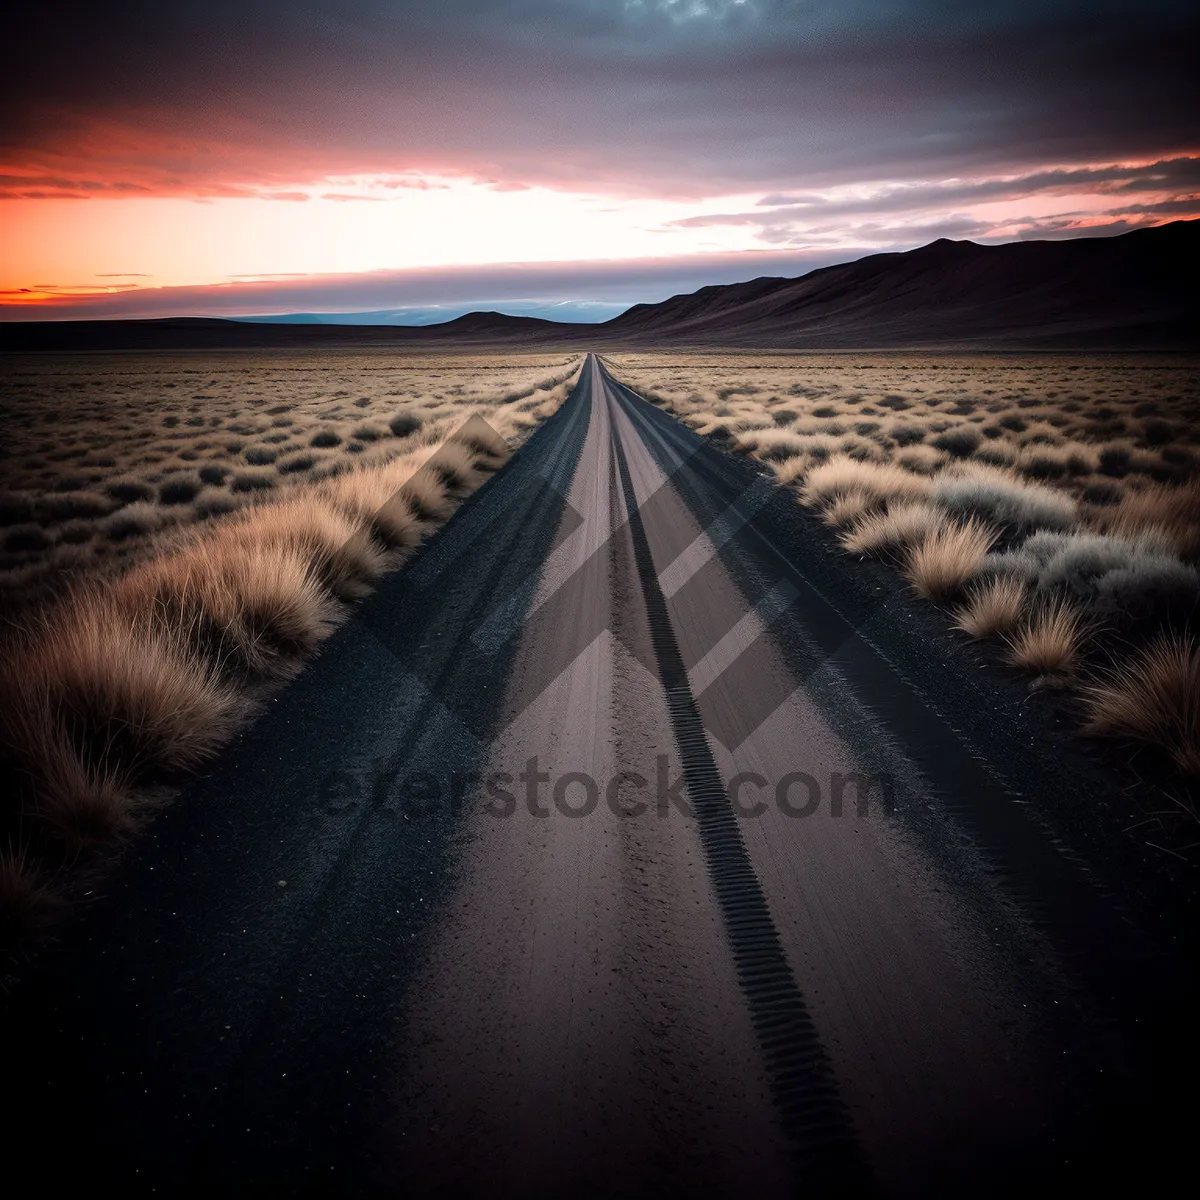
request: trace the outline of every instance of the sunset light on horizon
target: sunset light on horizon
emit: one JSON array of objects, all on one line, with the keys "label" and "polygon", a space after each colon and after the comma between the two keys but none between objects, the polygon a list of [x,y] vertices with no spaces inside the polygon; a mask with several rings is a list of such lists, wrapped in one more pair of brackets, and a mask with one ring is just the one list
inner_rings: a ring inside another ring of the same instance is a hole
[{"label": "sunset light on horizon", "polygon": [[[502,4],[259,3],[240,6],[183,4],[141,16],[135,37],[84,4],[21,13],[6,62],[0,166],[0,319],[118,315],[242,315],[289,311],[303,283],[331,313],[425,303],[426,291],[405,287],[406,272],[450,271],[459,302],[600,301],[573,264],[629,265],[627,283],[605,292],[610,306],[667,296],[680,279],[656,265],[713,259],[714,282],[804,270],[877,252],[910,249],[941,237],[993,242],[1109,233],[1200,215],[1200,158],[1183,103],[1193,90],[1170,32],[1187,7],[1161,3],[1158,21],[1127,28],[1116,10],[1090,15],[1068,2],[1036,15],[1001,2],[967,15],[916,2],[849,11],[835,4],[511,0]],[[560,264],[561,295],[506,293],[471,267]],[[378,294],[379,272],[395,273],[393,294]]]}]

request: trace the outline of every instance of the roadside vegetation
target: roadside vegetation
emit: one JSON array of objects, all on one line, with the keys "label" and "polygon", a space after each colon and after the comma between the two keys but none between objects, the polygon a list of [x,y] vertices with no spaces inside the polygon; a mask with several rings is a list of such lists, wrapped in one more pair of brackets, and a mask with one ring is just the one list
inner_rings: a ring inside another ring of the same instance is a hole
[{"label": "roadside vegetation", "polygon": [[578,369],[578,356],[539,354],[508,356],[402,354],[367,351],[198,354],[8,356],[0,386],[0,461],[0,611],[40,606],[72,579],[95,576],[159,552],[159,545],[182,530],[353,470],[376,466],[443,439],[473,411],[489,419],[506,438],[537,421],[528,415]]},{"label": "roadside vegetation", "polygon": [[613,355],[608,359],[619,377],[702,434],[760,461],[833,529],[847,554],[887,561],[905,576],[915,594],[944,608],[955,628],[994,647],[997,659],[1066,695],[1086,733],[1160,751],[1174,771],[1200,777],[1200,379],[1193,363],[1167,356],[1040,355],[696,355]]},{"label": "roadside vegetation", "polygon": [[[396,569],[568,394],[582,361],[562,358],[521,365],[463,360],[427,365],[399,392],[395,378],[364,381],[325,400],[301,398],[324,368],[315,361],[257,366],[266,377],[293,370],[301,379],[286,428],[289,440],[326,451],[320,458],[298,449],[269,465],[252,462],[246,451],[270,443],[272,395],[262,416],[239,415],[254,399],[235,402],[193,397],[182,409],[206,414],[187,442],[215,481],[176,500],[177,466],[162,471],[142,432],[123,443],[119,427],[107,441],[102,421],[86,434],[87,442],[112,447],[86,479],[90,492],[36,489],[45,467],[28,460],[15,472],[26,487],[8,495],[9,510],[33,517],[7,527],[41,531],[40,547],[11,564],[0,674],[0,773],[5,799],[0,815],[0,916],[6,941],[18,940],[51,924],[108,854],[140,826],[172,786],[221,749],[272,688],[295,673],[384,572]],[[50,393],[91,378],[79,359],[32,366],[46,405]],[[113,371],[128,396],[162,386],[161,371],[142,360],[132,379]],[[255,432],[218,442],[205,432],[217,417]],[[63,517],[62,497],[94,495],[90,516]],[[129,403],[103,391],[91,402],[99,418],[105,400],[138,424]],[[343,424],[344,405],[377,411],[376,423]],[[253,387],[257,372],[238,362],[224,385]],[[88,537],[62,542],[66,522],[89,522]],[[237,489],[250,471],[271,482]],[[63,544],[99,551],[62,558]],[[217,365],[200,369],[210,390]],[[23,428],[46,424],[29,411]],[[303,454],[307,466],[279,465]],[[439,392],[422,391],[436,378]]]}]

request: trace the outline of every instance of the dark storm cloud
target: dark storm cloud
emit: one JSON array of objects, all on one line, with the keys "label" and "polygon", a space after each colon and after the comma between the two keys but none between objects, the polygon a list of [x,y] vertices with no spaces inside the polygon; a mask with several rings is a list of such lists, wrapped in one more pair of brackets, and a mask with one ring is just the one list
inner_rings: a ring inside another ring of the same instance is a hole
[{"label": "dark storm cloud", "polygon": [[[1198,89],[1191,53],[1197,21],[1192,0],[1154,0],[1138,5],[1076,0],[951,2],[947,0],[552,0],[286,0],[174,0],[47,0],[26,6],[8,24],[0,68],[0,140],[11,167],[102,161],[107,171],[69,191],[84,195],[120,184],[223,194],[246,185],[265,186],[341,173],[437,169],[469,172],[503,186],[519,183],[688,195],[758,189],[814,188],[859,179],[921,179],[1158,155],[1195,148]],[[47,193],[47,184],[29,179],[11,186]]]}]

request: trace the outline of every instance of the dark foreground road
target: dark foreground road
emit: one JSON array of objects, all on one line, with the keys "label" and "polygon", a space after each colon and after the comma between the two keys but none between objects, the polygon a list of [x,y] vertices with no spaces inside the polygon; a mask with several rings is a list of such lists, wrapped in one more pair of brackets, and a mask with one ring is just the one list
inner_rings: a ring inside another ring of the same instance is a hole
[{"label": "dark foreground road", "polygon": [[615,383],[590,359],[575,395],[406,571],[383,586],[216,769],[163,814],[125,867],[10,1001],[7,1089],[19,1108],[9,1163],[31,1157],[41,1188],[115,1183],[134,1193],[401,1195],[1005,1194],[1032,1185],[1148,1184],[1173,1166],[1192,1130],[1193,943],[1127,854],[1096,835],[1110,781],[1039,730],[1021,698],[977,676],[904,598],[850,584],[808,544],[793,506],[744,462],[723,455]]}]

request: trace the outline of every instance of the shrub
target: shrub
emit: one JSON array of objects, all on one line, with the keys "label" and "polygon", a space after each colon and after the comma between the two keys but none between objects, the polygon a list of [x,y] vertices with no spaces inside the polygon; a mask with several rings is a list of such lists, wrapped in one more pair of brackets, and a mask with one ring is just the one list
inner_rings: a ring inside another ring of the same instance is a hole
[{"label": "shrub", "polygon": [[895,458],[896,462],[907,470],[916,472],[921,474],[932,475],[938,470],[944,461],[942,453],[930,445],[916,444],[905,448],[897,452]]},{"label": "shrub", "polygon": [[1191,468],[1195,466],[1196,458],[1191,448],[1183,445],[1168,445],[1161,448],[1159,452],[1161,459],[1166,463],[1179,468]]},{"label": "shrub", "polygon": [[840,453],[857,461],[866,463],[886,461],[887,454],[877,442],[854,435],[842,436],[838,444]]},{"label": "shrub", "polygon": [[1078,508],[1073,498],[1061,492],[1022,480],[1000,469],[987,467],[982,464],[971,464],[938,478],[934,492],[934,500],[950,514],[961,517],[974,516],[991,521],[1012,532],[1039,528],[1066,529],[1075,523]]},{"label": "shrub", "polygon": [[248,464],[256,466],[263,466],[274,462],[278,454],[277,450],[272,447],[264,445],[256,445],[248,448],[243,452],[243,456]]},{"label": "shrub", "polygon": [[933,489],[932,482],[913,474],[896,465],[858,461],[840,453],[812,469],[808,474],[801,496],[801,502],[809,506],[822,507],[829,505],[839,496],[855,490],[877,503],[885,503],[893,500],[922,499],[928,496]]},{"label": "shrub", "polygon": [[1187,556],[1200,554],[1200,481],[1192,480],[1175,487],[1153,485],[1136,492],[1127,490],[1118,506],[1103,516],[1103,528],[1134,535],[1150,529],[1166,535],[1179,554]]},{"label": "shrub", "polygon": [[397,437],[405,437],[418,431],[422,426],[422,419],[414,413],[400,412],[393,416],[388,423],[392,433]]},{"label": "shrub", "polygon": [[955,612],[955,626],[977,639],[1012,633],[1019,621],[1025,604],[1026,586],[1021,579],[1011,576],[1000,576],[983,582],[972,588],[965,604]]},{"label": "shrub", "polygon": [[241,507],[241,503],[236,497],[225,491],[212,488],[205,488],[197,497],[193,504],[193,509],[198,520],[203,520],[235,511]]},{"label": "shrub", "polygon": [[852,553],[874,553],[904,548],[916,541],[922,540],[945,524],[945,516],[930,504],[918,501],[891,505],[886,512],[867,514],[840,538],[843,548]]},{"label": "shrub", "polygon": [[782,462],[802,452],[805,445],[804,438],[789,430],[772,429],[751,431],[744,434],[742,440],[745,447],[755,452],[759,458],[767,462]]},{"label": "shrub", "polygon": [[336,430],[327,428],[319,431],[311,437],[309,444],[314,447],[321,448],[328,448],[335,447],[341,444],[342,437]]},{"label": "shrub", "polygon": [[1042,603],[1036,608],[1026,624],[1007,639],[1009,643],[1009,659],[1015,666],[1040,674],[1065,674],[1070,672],[1076,664],[1084,629],[1082,617],[1077,609],[1060,598]]},{"label": "shrub", "polygon": [[290,474],[309,470],[318,461],[318,456],[310,451],[296,451],[277,460],[275,465],[277,471],[281,474]]},{"label": "shrub", "polygon": [[1168,555],[1145,553],[1127,565],[1112,569],[1098,578],[1095,584],[1096,606],[1099,613],[1117,624],[1151,627],[1188,621],[1200,614],[1200,577],[1195,569]]},{"label": "shrub", "polygon": [[51,493],[39,498],[36,507],[40,519],[44,521],[53,521],[77,518],[92,518],[104,516],[113,510],[114,504],[109,498],[98,493],[81,491],[74,491],[65,493]]},{"label": "shrub", "polygon": [[1101,447],[1099,451],[1099,470],[1104,474],[1115,477],[1122,477],[1129,472],[1133,457],[1133,447],[1126,443],[1120,442],[1112,442]]},{"label": "shrub", "polygon": [[97,528],[93,522],[85,519],[78,519],[65,522],[58,530],[58,535],[60,542],[72,545],[78,545],[91,540]]},{"label": "shrub", "polygon": [[1019,452],[1018,448],[1005,439],[999,439],[980,446],[972,456],[975,461],[995,466],[1011,466],[1016,462]]},{"label": "shrub", "polygon": [[1195,571],[1181,563],[1168,552],[1163,541],[1148,535],[1139,539],[1101,534],[1074,533],[1062,536],[1056,543],[1043,535],[1040,539],[1031,539],[1032,548],[1025,553],[1044,554],[1044,559],[1038,574],[1038,586],[1043,589],[1060,588],[1082,598],[1092,598],[1099,594],[1102,582],[1110,576],[1120,576],[1108,585],[1109,590],[1131,598],[1139,583],[1149,593],[1191,585],[1193,590],[1197,580]]},{"label": "shrub", "polygon": [[384,562],[361,527],[314,491],[272,504],[244,509],[221,526],[220,535],[224,543],[266,550],[288,550],[302,555],[323,584],[341,598],[352,599],[365,595],[372,581],[383,571]]},{"label": "shrub", "polygon": [[143,480],[133,478],[123,477],[109,481],[105,486],[105,490],[110,497],[122,504],[151,499],[154,494],[154,489],[150,484]]},{"label": "shrub", "polygon": [[477,478],[474,468],[474,457],[469,449],[463,444],[453,441],[445,441],[427,461],[426,466],[440,476],[450,488],[462,490],[474,483]]},{"label": "shrub", "polygon": [[63,907],[61,898],[51,888],[31,858],[25,846],[9,844],[0,854],[0,946],[7,948],[15,946],[30,938],[45,934],[52,928]]},{"label": "shrub", "polygon": [[1151,446],[1161,446],[1170,443],[1175,435],[1174,427],[1168,422],[1160,419],[1148,419],[1143,424],[1143,434],[1146,445]]},{"label": "shrub", "polygon": [[779,484],[786,485],[794,482],[801,477],[808,468],[809,458],[807,454],[798,454],[784,460],[770,463]]},{"label": "shrub", "polygon": [[905,572],[915,590],[921,595],[936,602],[944,602],[953,598],[978,571],[996,538],[995,531],[973,518],[962,524],[947,524],[935,530],[911,547],[907,554]]},{"label": "shrub", "polygon": [[256,675],[282,675],[316,648],[330,615],[328,601],[306,557],[291,546],[256,546],[218,535],[200,539],[177,552],[137,567],[118,582],[114,597],[133,617],[148,613],[166,637],[183,637],[194,652],[222,665],[234,663],[241,669]]},{"label": "shrub", "polygon": [[200,479],[203,483],[218,486],[222,484],[230,473],[230,468],[217,464],[209,464],[200,468],[198,474]]},{"label": "shrub", "polygon": [[3,534],[3,545],[5,550],[30,552],[44,550],[53,544],[53,536],[41,526],[32,522],[10,526]]},{"label": "shrub", "polygon": [[154,766],[170,769],[193,767],[210,755],[223,740],[240,705],[233,692],[219,681],[214,670],[189,655],[179,644],[155,629],[145,615],[131,616],[109,591],[91,588],[77,592],[49,615],[14,657],[13,681],[21,681],[18,693],[10,698],[15,734],[13,748],[37,777],[38,812],[78,840],[87,840],[91,826],[101,823],[100,836],[110,836],[113,821],[123,817],[124,781]]},{"label": "shrub", "polygon": [[440,454],[442,449],[452,446],[464,446],[481,458],[501,462],[507,459],[511,452],[507,443],[487,421],[477,415],[473,415],[461,426],[452,433],[447,441],[435,455]]},{"label": "shrub", "polygon": [[1121,500],[1123,493],[1122,486],[1116,483],[1103,480],[1094,480],[1085,485],[1082,492],[1083,499],[1089,503],[1104,506],[1116,504]]},{"label": "shrub", "polygon": [[264,468],[243,468],[234,471],[230,483],[230,487],[233,492],[247,492],[270,489],[276,485],[276,475],[274,471]]},{"label": "shrub", "polygon": [[33,498],[25,493],[10,491],[0,493],[0,525],[8,525],[29,522],[34,519],[34,507]]},{"label": "shrub", "polygon": [[1027,476],[1038,479],[1057,479],[1067,475],[1068,467],[1065,458],[1052,447],[1038,447],[1024,449],[1017,460],[1017,469]]},{"label": "shrub", "polygon": [[1166,751],[1181,770],[1191,774],[1200,774],[1200,650],[1193,639],[1175,634],[1162,634],[1132,659],[1116,667],[1106,677],[1082,689],[1088,716],[1086,728],[1089,733],[1123,738],[1155,745]]},{"label": "shrub", "polygon": [[889,436],[900,446],[914,445],[923,441],[925,437],[925,430],[914,424],[897,422],[889,426],[888,431]]},{"label": "shrub", "polygon": [[164,514],[155,505],[144,502],[138,502],[119,509],[101,523],[101,531],[109,540],[118,542],[148,534],[160,528],[164,520]]},{"label": "shrub", "polygon": [[190,474],[173,476],[161,482],[158,489],[159,501],[165,505],[172,505],[188,503],[194,499],[201,489],[202,484],[197,476]]},{"label": "shrub", "polygon": [[967,424],[961,424],[952,427],[932,438],[932,445],[955,457],[966,458],[979,447],[983,437],[975,426]]},{"label": "shrub", "polygon": [[[415,546],[420,541],[424,528],[421,502],[412,497],[414,485],[412,478],[404,478],[404,470],[392,471],[382,470],[351,472],[324,482],[319,486],[319,494],[327,497],[339,510],[368,525],[376,537],[385,545],[392,548]],[[448,508],[444,487],[431,476],[424,480],[431,489],[436,488],[442,499],[441,512]]]},{"label": "shrub", "polygon": [[853,523],[877,506],[878,501],[868,494],[858,490],[852,490],[839,495],[823,511],[823,519],[828,525],[843,526]]},{"label": "shrub", "polygon": [[354,428],[352,436],[362,442],[372,442],[388,436],[388,428],[375,422],[363,422]]}]

